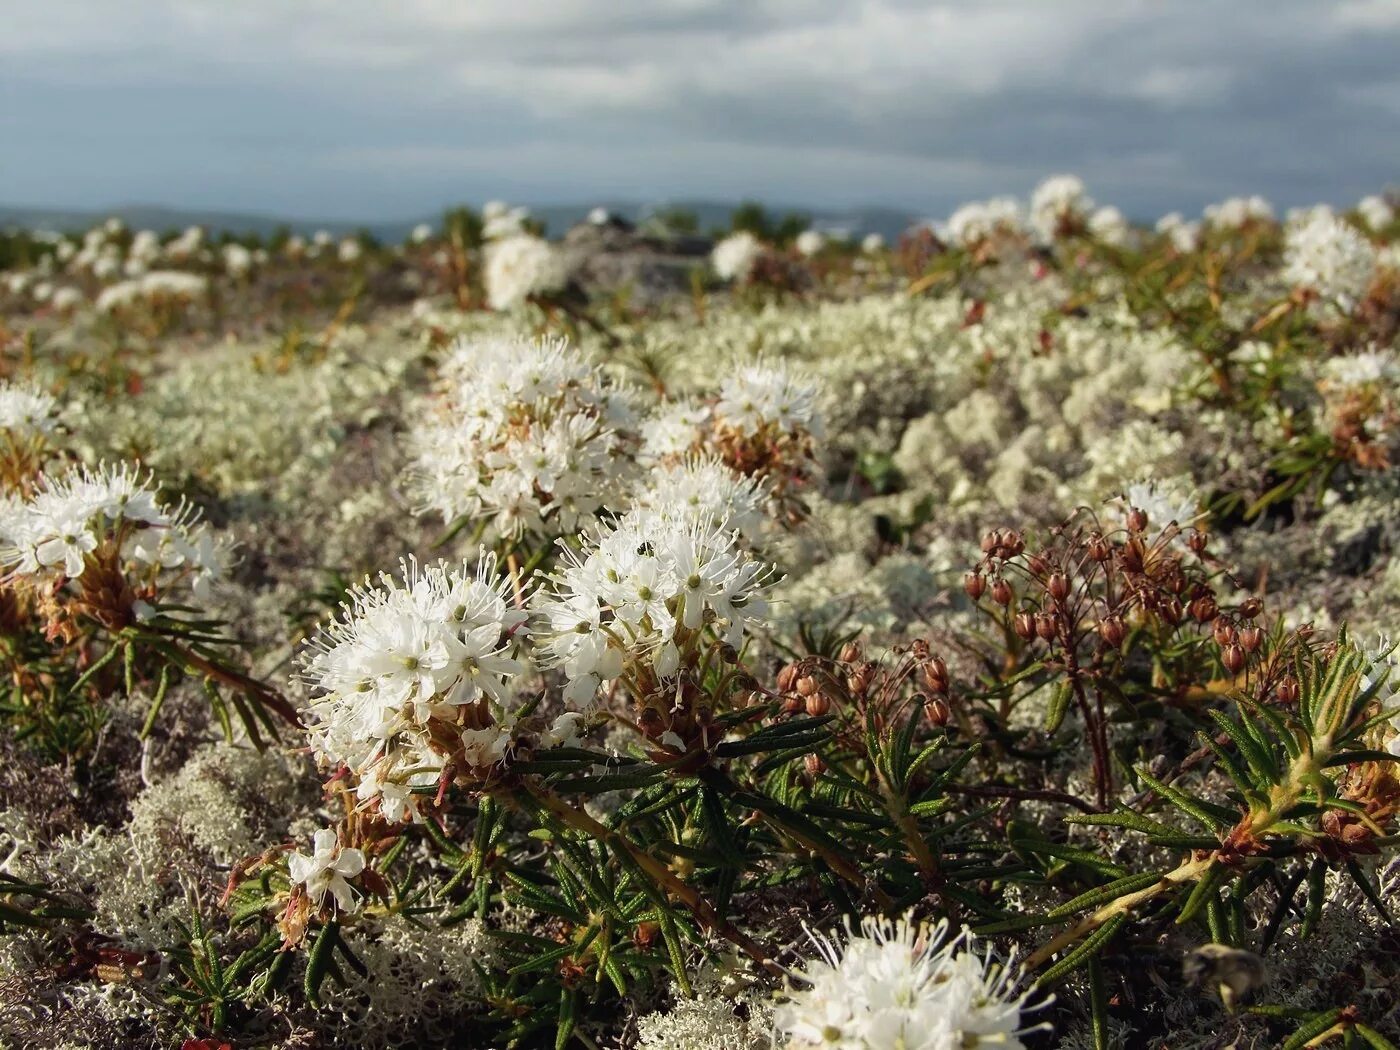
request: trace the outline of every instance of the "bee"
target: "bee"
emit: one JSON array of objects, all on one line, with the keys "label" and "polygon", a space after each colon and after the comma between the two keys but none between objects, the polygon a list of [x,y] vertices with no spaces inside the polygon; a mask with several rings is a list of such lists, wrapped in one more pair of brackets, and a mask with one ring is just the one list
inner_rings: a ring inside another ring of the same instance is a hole
[{"label": "bee", "polygon": [[1192,987],[1211,988],[1218,994],[1227,1012],[1233,1013],[1236,1006],[1248,1003],[1259,988],[1266,982],[1266,972],[1262,958],[1253,952],[1210,942],[1185,954],[1182,967],[1183,977]]}]

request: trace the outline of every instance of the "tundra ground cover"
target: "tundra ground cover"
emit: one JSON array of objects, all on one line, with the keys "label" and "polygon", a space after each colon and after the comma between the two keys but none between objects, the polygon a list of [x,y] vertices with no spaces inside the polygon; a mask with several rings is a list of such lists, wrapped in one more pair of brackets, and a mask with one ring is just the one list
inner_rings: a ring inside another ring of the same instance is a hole
[{"label": "tundra ground cover", "polygon": [[[17,1046],[891,1047],[1392,1045],[1400,1025],[1397,835],[1400,730],[1392,635],[1400,618],[1400,225],[1384,199],[1283,217],[1255,198],[1138,228],[1061,176],[1030,200],[975,203],[889,247],[751,221],[684,265],[685,280],[646,304],[578,278],[588,261],[508,207],[456,213],[394,248],[349,239],[217,244],[199,230],[164,238],[110,224],[78,239],[15,233],[4,241],[0,628],[7,685],[0,721],[0,1038]],[[614,244],[674,264],[678,239],[597,217]]]}]

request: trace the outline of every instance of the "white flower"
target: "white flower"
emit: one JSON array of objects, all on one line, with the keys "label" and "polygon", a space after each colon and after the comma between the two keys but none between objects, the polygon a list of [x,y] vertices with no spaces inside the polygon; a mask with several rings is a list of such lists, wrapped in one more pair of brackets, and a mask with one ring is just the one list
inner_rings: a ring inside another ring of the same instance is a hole
[{"label": "white flower", "polygon": [[876,254],[882,251],[886,246],[885,238],[879,233],[873,232],[866,235],[861,242],[861,251],[866,254]]},{"label": "white flower", "polygon": [[21,383],[0,383],[0,428],[19,436],[52,433],[56,426],[56,398],[34,385]]},{"label": "white flower", "polygon": [[775,1011],[775,1026],[797,1047],[842,1050],[970,1050],[978,1047],[1023,1050],[1021,1018],[1030,994],[1017,991],[1019,973],[994,961],[989,950],[976,954],[972,935],[966,930],[950,938],[946,922],[931,926],[902,918],[897,922],[867,917],[857,933],[848,929],[844,945],[837,939],[811,934],[819,957],[809,961],[794,975],[803,986]]},{"label": "white flower", "polygon": [[711,253],[711,265],[719,279],[729,281],[743,281],[749,277],[763,250],[762,244],[753,234],[746,231],[740,231],[727,236],[716,243]]},{"label": "white flower", "polygon": [[548,241],[527,233],[516,233],[488,245],[485,254],[484,280],[489,304],[495,310],[506,310],[523,302],[530,296],[542,295],[562,289],[567,281],[566,267],[561,256]]},{"label": "white flower", "polygon": [[528,233],[526,225],[530,217],[530,211],[524,207],[511,208],[502,202],[494,201],[486,204],[482,209],[483,225],[483,238],[488,241],[503,240]]},{"label": "white flower", "polygon": [[1312,291],[1325,303],[1336,306],[1346,313],[1364,295],[1376,270],[1376,253],[1374,247],[1351,226],[1328,214],[1314,214],[1305,221],[1289,228],[1286,235],[1283,277],[1292,287]]},{"label": "white flower", "polygon": [[587,217],[587,222],[592,225],[602,226],[607,224],[611,218],[611,214],[607,208],[599,206],[590,210]]},{"label": "white flower", "polygon": [[357,261],[363,256],[363,247],[359,240],[350,236],[341,240],[338,246],[337,255],[340,262],[349,264]]},{"label": "white flower", "polygon": [[1374,348],[1360,353],[1336,357],[1327,360],[1323,367],[1324,383],[1345,389],[1362,387],[1381,383],[1392,385],[1400,381],[1400,365],[1393,351]]},{"label": "white flower", "polygon": [[726,523],[752,544],[762,539],[768,519],[763,510],[768,496],[762,479],[743,477],[714,457],[691,457],[679,462],[663,464],[656,466],[634,499],[634,507],[669,517],[707,518]]},{"label": "white flower", "polygon": [[347,880],[357,876],[365,869],[365,859],[362,851],[352,848],[341,848],[334,829],[324,828],[314,834],[312,854],[308,855],[295,851],[288,855],[289,878],[293,884],[304,886],[307,896],[318,909],[328,893],[333,897],[340,912],[348,914],[357,910],[356,894]]},{"label": "white flower", "polygon": [[421,223],[414,227],[410,234],[409,239],[412,244],[421,244],[425,243],[431,239],[433,235],[433,227],[427,223]]}]

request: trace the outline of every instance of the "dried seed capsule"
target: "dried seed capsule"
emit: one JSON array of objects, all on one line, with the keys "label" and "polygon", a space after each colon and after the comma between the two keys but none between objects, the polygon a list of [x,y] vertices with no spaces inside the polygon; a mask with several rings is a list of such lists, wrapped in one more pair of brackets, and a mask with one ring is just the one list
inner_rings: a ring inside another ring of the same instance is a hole
[{"label": "dried seed capsule", "polygon": [[804,675],[796,679],[795,686],[796,691],[803,697],[809,697],[815,694],[818,690],[818,682],[812,675]]},{"label": "dried seed capsule", "polygon": [[1035,617],[1035,632],[1042,640],[1049,641],[1055,638],[1057,631],[1057,622],[1054,616],[1046,614],[1040,614]]},{"label": "dried seed capsule", "polygon": [[1047,581],[1046,590],[1055,601],[1062,601],[1068,597],[1070,586],[1068,578],[1064,573],[1057,572],[1050,575]]},{"label": "dried seed capsule", "polygon": [[1233,644],[1225,647],[1222,653],[1222,663],[1227,671],[1233,675],[1238,675],[1244,668],[1248,658],[1245,651],[1239,644]]},{"label": "dried seed capsule", "polygon": [[1198,556],[1204,553],[1208,544],[1208,534],[1198,528],[1196,528],[1189,533],[1187,539],[1187,544],[1189,549]]},{"label": "dried seed capsule", "polygon": [[1253,625],[1239,630],[1239,643],[1249,654],[1257,651],[1264,639],[1264,631],[1259,627]]},{"label": "dried seed capsule", "polygon": [[1031,613],[1023,611],[1017,613],[1013,618],[1013,629],[1017,636],[1027,641],[1035,635],[1035,625],[1034,618]]},{"label": "dried seed capsule", "polygon": [[1214,598],[1209,595],[1203,595],[1191,601],[1188,610],[1193,619],[1202,624],[1212,621],[1218,614],[1218,606]]},{"label": "dried seed capsule", "polygon": [[783,697],[782,709],[783,713],[792,715],[801,712],[806,707],[803,698],[799,695],[795,693],[790,693]]},{"label": "dried seed capsule", "polygon": [[806,697],[805,707],[807,714],[813,717],[820,717],[825,715],[831,710],[831,701],[823,692],[818,692]]},{"label": "dried seed capsule", "polygon": [[1119,616],[1110,616],[1101,621],[1098,628],[1099,634],[1106,644],[1115,648],[1121,646],[1126,636],[1127,630],[1124,622]]},{"label": "dried seed capsule", "polygon": [[1004,606],[1009,605],[1013,597],[1013,592],[1010,584],[1003,578],[999,578],[994,581],[992,588],[992,596],[994,601],[998,604]]},{"label": "dried seed capsule", "polygon": [[826,767],[820,756],[815,754],[809,754],[804,757],[804,767],[806,772],[809,777],[814,779],[822,773]]},{"label": "dried seed capsule", "polygon": [[1262,610],[1263,604],[1261,600],[1257,598],[1250,598],[1240,606],[1239,614],[1242,619],[1252,619],[1258,616]]},{"label": "dried seed capsule", "polygon": [[857,661],[861,658],[861,646],[857,643],[853,641],[845,644],[842,648],[839,655],[839,660],[844,663],[853,663]]},{"label": "dried seed capsule", "polygon": [[1286,704],[1296,704],[1300,695],[1300,687],[1296,677],[1287,674],[1279,683],[1275,691],[1277,697],[1280,702]]},{"label": "dried seed capsule", "polygon": [[1173,626],[1180,624],[1185,611],[1180,599],[1173,597],[1163,603],[1160,610],[1160,614],[1165,621]]},{"label": "dried seed capsule", "polygon": [[1223,616],[1216,619],[1212,631],[1212,637],[1216,644],[1223,648],[1233,644],[1238,641],[1238,632],[1230,620]]},{"label": "dried seed capsule", "polygon": [[777,677],[777,685],[780,692],[790,692],[793,688],[799,673],[799,665],[795,663],[789,663],[781,669]]},{"label": "dried seed capsule", "polygon": [[947,725],[951,718],[951,708],[947,701],[939,696],[925,700],[923,707],[926,716],[931,724],[936,727],[942,727]]},{"label": "dried seed capsule", "polygon": [[984,535],[981,541],[981,549],[984,554],[991,554],[999,545],[998,533],[994,530]]},{"label": "dried seed capsule", "polygon": [[1096,533],[1088,540],[1087,550],[1090,557],[1095,561],[1101,563],[1107,561],[1112,555],[1112,547],[1103,536]]},{"label": "dried seed capsule", "polygon": [[949,687],[949,678],[946,662],[940,657],[934,657],[924,663],[923,668],[924,677],[928,687],[936,693],[945,693]]},{"label": "dried seed capsule", "polygon": [[979,573],[974,571],[966,574],[964,580],[964,589],[967,595],[974,601],[979,601],[984,592],[986,585],[984,577]]},{"label": "dried seed capsule", "polygon": [[1146,512],[1141,509],[1133,506],[1129,511],[1126,522],[1129,530],[1136,533],[1144,532],[1147,528],[1149,520]]}]

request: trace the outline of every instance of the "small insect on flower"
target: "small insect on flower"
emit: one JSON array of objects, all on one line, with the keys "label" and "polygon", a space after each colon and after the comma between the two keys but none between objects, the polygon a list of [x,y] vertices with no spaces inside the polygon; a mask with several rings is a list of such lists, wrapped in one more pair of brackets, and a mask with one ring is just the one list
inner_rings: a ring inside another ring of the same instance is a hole
[{"label": "small insect on flower", "polygon": [[819,957],[809,961],[793,976],[804,986],[775,1012],[775,1025],[796,1047],[848,1050],[971,1050],[980,1046],[1016,1050],[1024,1046],[1019,1037],[1031,1030],[1022,1026],[1023,1014],[1048,1004],[1049,999],[1028,1007],[1030,992],[1019,990],[1020,972],[994,960],[990,948],[979,953],[968,930],[952,936],[945,920],[931,926],[906,916],[894,921],[866,916],[857,932],[848,927],[844,945],[839,939],[810,933]]}]

